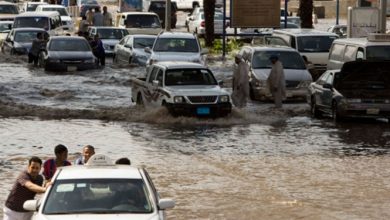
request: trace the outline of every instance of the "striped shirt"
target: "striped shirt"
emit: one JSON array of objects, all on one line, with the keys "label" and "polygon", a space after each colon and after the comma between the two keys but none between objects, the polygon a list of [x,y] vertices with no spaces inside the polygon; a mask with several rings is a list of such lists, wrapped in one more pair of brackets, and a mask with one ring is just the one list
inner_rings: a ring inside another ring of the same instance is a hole
[{"label": "striped shirt", "polygon": [[41,186],[42,186],[43,182],[43,177],[40,175],[35,178],[33,178],[27,171],[23,171],[18,177],[12,188],[10,193],[5,203],[5,206],[10,209],[17,212],[26,212],[28,211],[23,209],[23,203],[27,200],[33,200],[36,194],[35,192],[29,190],[25,185],[28,181],[30,181],[35,184]]}]

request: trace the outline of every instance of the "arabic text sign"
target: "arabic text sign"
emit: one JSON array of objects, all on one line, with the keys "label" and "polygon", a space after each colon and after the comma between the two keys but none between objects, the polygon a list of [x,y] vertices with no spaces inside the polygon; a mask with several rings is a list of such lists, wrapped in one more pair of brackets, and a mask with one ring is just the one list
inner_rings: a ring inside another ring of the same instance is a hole
[{"label": "arabic text sign", "polygon": [[351,30],[351,36],[349,37],[367,37],[369,33],[376,33],[378,32],[380,27],[379,16],[379,8],[361,7],[359,8],[353,8],[351,11],[351,21],[349,22]]},{"label": "arabic text sign", "polygon": [[260,27],[264,28],[269,27],[280,27],[280,1],[266,0],[232,0],[232,19],[231,23],[232,27]]}]

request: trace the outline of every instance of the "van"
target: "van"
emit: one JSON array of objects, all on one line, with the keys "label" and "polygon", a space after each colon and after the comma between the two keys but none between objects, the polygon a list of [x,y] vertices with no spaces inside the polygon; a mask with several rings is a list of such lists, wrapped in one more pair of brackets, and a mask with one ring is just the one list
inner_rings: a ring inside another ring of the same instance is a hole
[{"label": "van", "polygon": [[26,12],[22,13],[15,17],[13,28],[33,27],[36,28],[43,28],[52,36],[63,35],[64,31],[62,25],[60,14],[56,11],[53,11],[49,12]]},{"label": "van", "polygon": [[162,26],[159,19],[158,15],[156,13],[148,12],[125,12],[123,13],[118,13],[116,19],[115,25],[116,27],[125,28],[128,30],[129,34],[150,34],[155,35],[159,34],[162,30]]},{"label": "van", "polygon": [[331,47],[329,54],[327,69],[330,70],[336,69],[340,69],[345,62],[352,61],[359,59],[366,60],[390,60],[390,35],[386,34],[369,34],[369,36],[365,38],[354,38],[338,39],[334,41]]},{"label": "van", "polygon": [[13,21],[16,15],[17,16],[19,13],[19,9],[17,5],[17,4],[10,3],[5,1],[0,1],[0,21]]},{"label": "van", "polygon": [[317,72],[321,73],[325,71],[328,60],[329,50],[331,46],[333,41],[338,38],[337,34],[311,29],[281,29],[279,30],[274,30],[272,35],[280,37],[284,39],[289,45],[291,47],[297,50],[302,56],[305,55],[314,66]]},{"label": "van", "polygon": [[66,31],[70,33],[73,33],[74,31],[74,24],[73,20],[69,14],[66,7],[61,5],[43,4],[45,5],[41,5],[37,6],[36,10],[34,11],[38,12],[55,11],[57,11],[60,15],[62,24],[64,31]]}]

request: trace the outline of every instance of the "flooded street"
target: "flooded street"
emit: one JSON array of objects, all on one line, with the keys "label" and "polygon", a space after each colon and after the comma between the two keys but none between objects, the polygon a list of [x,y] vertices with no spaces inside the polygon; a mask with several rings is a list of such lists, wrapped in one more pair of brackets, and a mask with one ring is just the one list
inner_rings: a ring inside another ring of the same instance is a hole
[{"label": "flooded street", "polygon": [[[24,60],[14,62],[3,56],[0,65],[0,141],[0,176],[2,182],[0,201],[2,205],[18,173],[26,167],[27,159],[34,154],[44,159],[54,156],[53,147],[61,142],[69,148],[70,158],[72,162],[80,152],[83,145],[90,144],[96,147],[98,153],[106,154],[115,159],[124,156],[129,157],[134,165],[146,167],[163,197],[170,197],[176,200],[176,207],[168,212],[169,219],[346,219],[390,219],[390,170],[386,168],[390,162],[390,129],[387,121],[352,121],[336,124],[330,119],[317,120],[309,117],[309,106],[304,103],[286,103],[283,110],[275,111],[270,103],[251,102],[244,110],[234,110],[232,116],[215,120],[204,120],[189,118],[171,118],[164,109],[146,110],[136,107],[131,101],[131,87],[130,78],[144,74],[145,70],[139,67],[115,66],[109,63],[105,69],[79,72],[52,73],[28,66]],[[218,79],[228,81],[231,76],[231,61],[225,63],[217,62],[209,64]]]}]

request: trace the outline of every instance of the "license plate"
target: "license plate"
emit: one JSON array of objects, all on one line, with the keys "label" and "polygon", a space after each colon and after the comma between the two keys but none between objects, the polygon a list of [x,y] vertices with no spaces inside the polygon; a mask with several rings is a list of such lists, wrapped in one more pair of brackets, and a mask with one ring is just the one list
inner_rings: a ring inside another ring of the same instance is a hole
[{"label": "license plate", "polygon": [[366,113],[370,115],[375,115],[379,114],[379,109],[368,109],[367,108]]},{"label": "license plate", "polygon": [[197,114],[200,115],[206,115],[210,114],[210,110],[209,107],[198,107],[197,110]]},{"label": "license plate", "polygon": [[67,66],[67,71],[77,71],[77,67],[75,66]]}]

